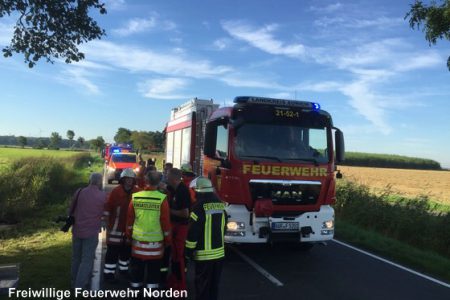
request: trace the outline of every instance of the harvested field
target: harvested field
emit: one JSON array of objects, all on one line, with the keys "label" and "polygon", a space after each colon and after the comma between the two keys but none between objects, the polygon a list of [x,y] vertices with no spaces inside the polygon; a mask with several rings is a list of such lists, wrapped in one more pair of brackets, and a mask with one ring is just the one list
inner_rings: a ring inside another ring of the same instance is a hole
[{"label": "harvested field", "polygon": [[338,166],[345,178],[369,186],[375,192],[381,192],[390,189],[393,193],[408,196],[428,195],[431,200],[442,204],[450,205],[450,171],[438,171],[420,170],[400,169],[361,167]]}]

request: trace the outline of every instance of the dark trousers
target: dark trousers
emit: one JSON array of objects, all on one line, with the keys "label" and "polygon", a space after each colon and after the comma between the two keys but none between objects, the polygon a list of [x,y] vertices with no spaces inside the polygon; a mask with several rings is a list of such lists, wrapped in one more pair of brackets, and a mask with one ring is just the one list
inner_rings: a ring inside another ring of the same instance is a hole
[{"label": "dark trousers", "polygon": [[196,300],[216,300],[218,297],[218,291],[221,273],[222,271],[223,260],[212,260],[208,261],[195,261],[195,289]]},{"label": "dark trousers", "polygon": [[132,288],[137,289],[142,287],[156,289],[160,287],[160,282],[161,276],[160,271],[161,267],[162,259],[142,260],[138,258],[132,257],[130,262],[131,280],[130,284]]},{"label": "dark trousers", "polygon": [[107,250],[105,256],[105,266],[104,271],[105,275],[108,274],[112,274],[114,275],[117,268],[117,263],[120,272],[125,273],[129,270],[129,262],[131,254],[131,246],[125,244],[119,245],[107,244]]}]

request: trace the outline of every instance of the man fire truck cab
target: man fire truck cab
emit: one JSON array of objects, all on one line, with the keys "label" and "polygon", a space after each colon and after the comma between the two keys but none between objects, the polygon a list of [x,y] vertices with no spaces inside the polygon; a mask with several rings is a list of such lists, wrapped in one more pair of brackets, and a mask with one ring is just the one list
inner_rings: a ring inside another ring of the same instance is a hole
[{"label": "man fire truck cab", "polygon": [[[166,161],[171,162],[177,167],[186,162],[191,163],[196,173],[210,178],[220,198],[227,203],[228,222],[225,240],[231,243],[262,243],[278,241],[293,241],[305,243],[321,242],[332,239],[334,235],[334,210],[331,205],[335,203],[335,177],[336,163],[344,160],[344,140],[342,131],[334,127],[330,114],[320,108],[319,103],[258,97],[235,97],[234,106],[220,108],[210,100],[194,99],[172,110],[171,119],[166,128],[167,137],[166,154]],[[335,151],[333,145],[333,130],[334,134]]]}]

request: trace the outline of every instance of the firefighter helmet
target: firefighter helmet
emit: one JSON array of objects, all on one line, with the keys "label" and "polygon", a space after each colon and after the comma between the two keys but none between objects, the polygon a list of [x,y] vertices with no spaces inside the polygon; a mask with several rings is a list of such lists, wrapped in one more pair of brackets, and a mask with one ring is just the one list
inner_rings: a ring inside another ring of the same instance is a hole
[{"label": "firefighter helmet", "polygon": [[186,172],[186,173],[190,172],[190,173],[192,172],[192,168],[190,164],[191,163],[185,163],[183,164],[182,164],[180,169],[181,169],[182,172]]},{"label": "firefighter helmet", "polygon": [[202,177],[198,177],[195,182],[195,191],[198,193],[202,193],[213,192],[214,190],[211,182],[208,178]]}]

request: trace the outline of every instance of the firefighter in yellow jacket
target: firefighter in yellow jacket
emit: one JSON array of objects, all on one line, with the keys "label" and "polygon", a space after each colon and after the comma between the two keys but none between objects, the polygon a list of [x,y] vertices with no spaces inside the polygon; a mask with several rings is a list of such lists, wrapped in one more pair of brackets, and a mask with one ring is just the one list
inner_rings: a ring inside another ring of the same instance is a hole
[{"label": "firefighter in yellow jacket", "polygon": [[[147,187],[144,190],[133,194],[128,211],[126,236],[132,239],[132,246],[130,268],[131,281],[130,284],[133,289],[139,289],[143,288],[156,289],[160,288],[160,270],[165,248],[171,245],[171,228],[169,211],[169,207],[166,199],[166,195],[157,190],[161,176],[160,172],[152,171],[146,174]],[[143,281],[146,277],[146,282]]]},{"label": "firefighter in yellow jacket", "polygon": [[226,219],[225,205],[215,194],[210,180],[203,177],[198,177],[195,182],[196,202],[192,210],[190,217],[188,233],[185,248],[185,253],[188,260],[193,259],[195,262],[195,289],[196,299],[215,300],[218,296],[218,290],[222,267],[223,260],[225,256],[224,243],[224,239]]}]

